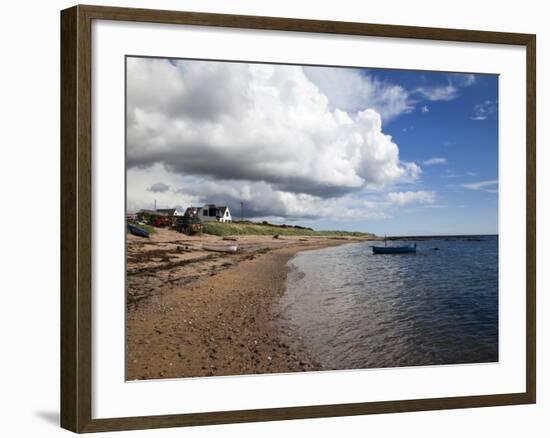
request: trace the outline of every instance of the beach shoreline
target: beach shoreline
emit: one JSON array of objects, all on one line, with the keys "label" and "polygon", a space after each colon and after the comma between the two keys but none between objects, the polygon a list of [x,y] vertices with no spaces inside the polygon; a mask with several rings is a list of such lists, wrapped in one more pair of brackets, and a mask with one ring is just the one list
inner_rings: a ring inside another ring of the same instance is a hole
[{"label": "beach shoreline", "polygon": [[[289,332],[282,333],[278,300],[285,293],[289,261],[298,252],[369,240],[361,237],[241,236],[230,239],[210,235],[188,236],[169,230],[161,229],[147,240],[128,235],[127,274],[127,316],[126,320],[127,380],[261,374],[320,370],[320,365],[306,351],[305,346]],[[233,254],[206,251],[204,245],[225,245],[238,244],[240,250]]]}]

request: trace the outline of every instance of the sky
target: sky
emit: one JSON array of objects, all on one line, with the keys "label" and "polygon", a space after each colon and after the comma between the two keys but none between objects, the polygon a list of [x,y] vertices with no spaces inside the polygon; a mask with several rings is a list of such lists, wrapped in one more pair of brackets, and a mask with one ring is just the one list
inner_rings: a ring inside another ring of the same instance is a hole
[{"label": "sky", "polygon": [[287,65],[127,57],[126,124],[127,211],[157,207],[183,209],[208,203],[229,206],[234,218],[239,220],[242,201],[246,219],[310,226],[316,229],[362,231],[393,235],[498,234],[498,75],[359,68]]}]

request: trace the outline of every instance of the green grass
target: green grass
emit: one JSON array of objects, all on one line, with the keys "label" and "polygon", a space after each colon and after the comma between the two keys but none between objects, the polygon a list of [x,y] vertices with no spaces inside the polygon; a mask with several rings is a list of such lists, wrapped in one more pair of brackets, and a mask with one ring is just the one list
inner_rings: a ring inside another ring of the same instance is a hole
[{"label": "green grass", "polygon": [[310,228],[296,227],[289,225],[280,225],[256,223],[245,221],[243,222],[224,223],[216,222],[205,222],[203,232],[208,234],[220,236],[253,235],[265,235],[296,236],[337,236],[341,237],[345,236],[364,237],[374,236],[370,233],[339,231],[317,231]]}]

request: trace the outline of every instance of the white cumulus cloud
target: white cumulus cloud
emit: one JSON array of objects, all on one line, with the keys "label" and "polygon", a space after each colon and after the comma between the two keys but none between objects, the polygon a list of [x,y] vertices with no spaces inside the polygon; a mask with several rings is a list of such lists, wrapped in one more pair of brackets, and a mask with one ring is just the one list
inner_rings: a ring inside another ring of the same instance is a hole
[{"label": "white cumulus cloud", "polygon": [[129,58],[127,68],[127,135],[128,205],[136,207],[151,202],[151,196],[162,197],[163,202],[183,203],[219,199],[227,203],[247,199],[250,207],[260,215],[322,216],[342,207],[341,202],[365,190],[379,190],[394,183],[412,181],[419,177],[421,169],[417,164],[400,161],[398,145],[383,131],[381,114],[372,107],[385,99],[373,94],[373,105],[369,105],[367,92],[364,108],[358,110],[342,109],[333,104],[311,77],[311,67],[306,74],[301,66],[267,65],[223,62],[171,61],[159,59]]},{"label": "white cumulus cloud", "polygon": [[465,188],[471,190],[482,190],[490,192],[497,192],[498,190],[498,180],[484,180],[486,181],[482,181],[471,183],[466,183],[462,185]]},{"label": "white cumulus cloud", "polygon": [[410,100],[408,91],[402,86],[382,81],[364,73],[362,69],[352,68],[333,68],[305,67],[304,71],[307,76],[329,100],[331,107],[350,112],[356,112],[371,108],[379,114],[384,122],[390,121],[398,115],[411,112],[414,108]]},{"label": "white cumulus cloud", "polygon": [[405,192],[392,192],[388,193],[388,199],[394,204],[401,206],[415,203],[426,204],[434,204],[436,195],[434,191],[407,191]]},{"label": "white cumulus cloud", "polygon": [[491,118],[497,113],[498,108],[496,102],[489,100],[484,101],[483,103],[475,104],[473,110],[473,114],[471,118],[472,120],[481,121]]},{"label": "white cumulus cloud", "polygon": [[[447,84],[439,85],[427,85],[418,87],[413,90],[412,93],[430,101],[449,101],[455,99],[460,96],[460,89],[472,86],[476,81],[476,76],[473,74],[451,73],[447,75]],[[428,106],[422,107],[422,112],[428,112],[423,109],[428,110]]]},{"label": "white cumulus cloud", "polygon": [[449,75],[449,80],[453,83],[461,87],[468,87],[472,85],[476,82],[476,75],[474,74],[466,73],[468,74],[455,73]]},{"label": "white cumulus cloud", "polygon": [[417,87],[414,91],[422,97],[430,101],[447,101],[455,99],[458,95],[458,88],[451,84],[439,86],[427,86]]},{"label": "white cumulus cloud", "polygon": [[447,164],[447,159],[443,157],[433,157],[429,159],[428,159],[423,162],[423,164],[428,166],[433,165]]}]

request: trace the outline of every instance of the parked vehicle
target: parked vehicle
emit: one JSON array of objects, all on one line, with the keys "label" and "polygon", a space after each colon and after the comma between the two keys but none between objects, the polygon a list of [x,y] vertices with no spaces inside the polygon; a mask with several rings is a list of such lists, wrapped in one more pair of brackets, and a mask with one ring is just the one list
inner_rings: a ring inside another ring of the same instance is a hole
[{"label": "parked vehicle", "polygon": [[198,213],[199,209],[191,207],[186,210],[183,216],[177,217],[174,228],[178,231],[184,233],[188,235],[192,235],[201,234],[203,230],[203,225]]}]

